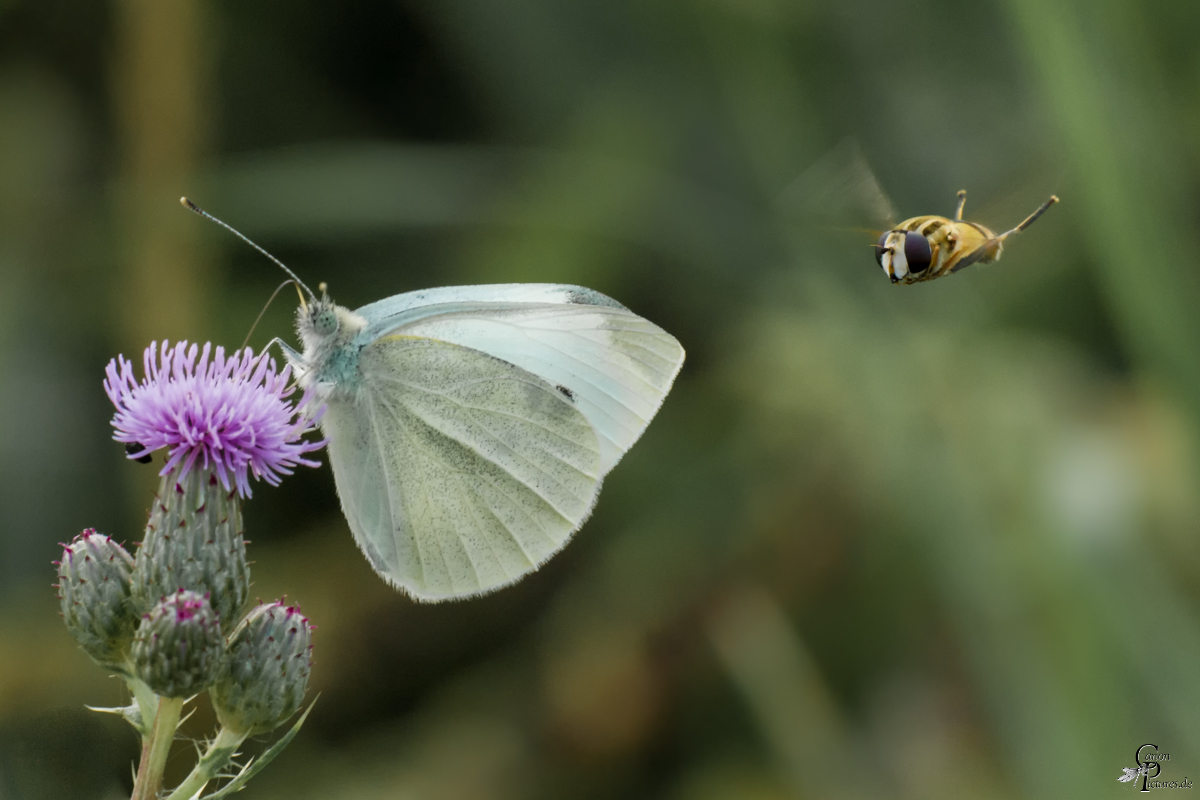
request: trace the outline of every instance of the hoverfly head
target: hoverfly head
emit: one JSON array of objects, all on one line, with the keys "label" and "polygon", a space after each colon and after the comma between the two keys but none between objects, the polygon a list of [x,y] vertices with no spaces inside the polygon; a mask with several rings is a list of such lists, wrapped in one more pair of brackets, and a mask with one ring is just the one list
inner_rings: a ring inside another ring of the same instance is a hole
[{"label": "hoverfly head", "polygon": [[894,284],[905,280],[909,276],[918,276],[928,268],[932,261],[932,253],[928,238],[913,231],[893,230],[882,233],[875,247],[877,261]]}]

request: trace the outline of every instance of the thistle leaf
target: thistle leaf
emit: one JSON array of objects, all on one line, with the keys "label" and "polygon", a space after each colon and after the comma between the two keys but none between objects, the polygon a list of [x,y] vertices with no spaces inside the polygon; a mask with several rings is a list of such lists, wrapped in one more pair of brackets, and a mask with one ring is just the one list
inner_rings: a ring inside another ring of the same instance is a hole
[{"label": "thistle leaf", "polygon": [[214,793],[205,796],[204,800],[220,800],[245,787],[246,783],[280,753],[297,734],[319,697],[319,694],[303,713],[289,731],[256,759],[247,763],[230,782]]}]

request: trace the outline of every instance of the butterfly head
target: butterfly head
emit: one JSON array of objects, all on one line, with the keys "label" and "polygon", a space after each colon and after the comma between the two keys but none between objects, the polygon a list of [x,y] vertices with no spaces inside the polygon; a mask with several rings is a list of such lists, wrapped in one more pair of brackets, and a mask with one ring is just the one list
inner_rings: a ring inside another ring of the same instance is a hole
[{"label": "butterfly head", "polygon": [[297,309],[297,332],[304,348],[303,361],[310,366],[317,366],[326,361],[331,353],[349,344],[367,322],[363,317],[335,303],[323,292],[320,298],[312,297],[309,302]]},{"label": "butterfly head", "polygon": [[324,338],[335,334],[340,326],[336,311],[332,303],[326,301],[319,304],[314,304],[309,314],[305,314],[313,335],[320,338]]}]

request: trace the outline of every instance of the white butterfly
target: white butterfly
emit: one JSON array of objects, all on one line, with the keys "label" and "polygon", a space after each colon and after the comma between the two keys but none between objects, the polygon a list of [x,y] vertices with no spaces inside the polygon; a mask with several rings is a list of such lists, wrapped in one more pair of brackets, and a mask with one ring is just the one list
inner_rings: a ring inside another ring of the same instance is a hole
[{"label": "white butterfly", "polygon": [[591,513],[604,477],[637,440],[659,408],[683,362],[685,353],[674,337],[604,295],[580,287],[543,284],[446,287],[401,294],[352,311],[315,297],[298,310],[298,330],[305,351],[285,350],[302,386],[314,385],[327,410],[321,422],[344,514],[359,546],[381,577],[419,600],[435,601],[481,594],[515,582],[557,553]]}]

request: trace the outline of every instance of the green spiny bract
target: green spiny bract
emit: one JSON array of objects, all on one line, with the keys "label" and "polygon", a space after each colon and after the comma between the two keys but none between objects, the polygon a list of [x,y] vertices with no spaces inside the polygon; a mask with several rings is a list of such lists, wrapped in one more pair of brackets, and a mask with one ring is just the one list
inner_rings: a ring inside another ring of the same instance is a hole
[{"label": "green spiny bract", "polygon": [[241,499],[235,492],[224,489],[210,469],[194,468],[180,481],[177,470],[163,477],[148,523],[144,539],[138,551],[132,582],[132,597],[138,611],[145,613],[162,597],[183,588],[208,595],[223,627],[229,629],[234,625],[248,596],[250,580],[242,528]]},{"label": "green spiny bract", "polygon": [[193,591],[179,590],[161,600],[140,623],[130,651],[136,676],[160,696],[176,698],[191,696],[209,687],[220,671],[224,647],[219,620],[206,597]]},{"label": "green spiny bract", "polygon": [[260,605],[252,610],[231,637],[222,673],[209,694],[223,726],[252,735],[270,732],[297,711],[304,697],[311,668],[312,626],[296,607],[276,602]]},{"label": "green spiny bract", "polygon": [[87,529],[65,547],[61,561],[57,563],[59,596],[63,618],[69,631],[83,650],[99,664],[112,668],[122,668],[140,617],[130,602],[130,577],[135,561],[121,545],[91,529]]}]

